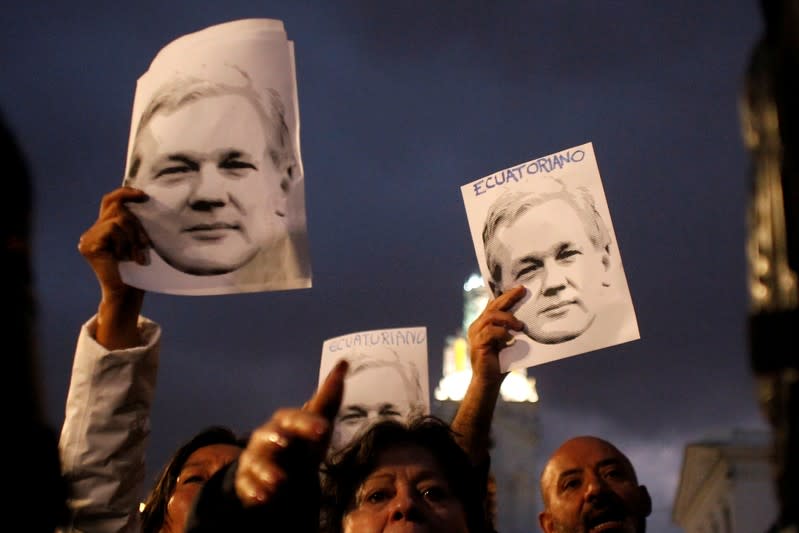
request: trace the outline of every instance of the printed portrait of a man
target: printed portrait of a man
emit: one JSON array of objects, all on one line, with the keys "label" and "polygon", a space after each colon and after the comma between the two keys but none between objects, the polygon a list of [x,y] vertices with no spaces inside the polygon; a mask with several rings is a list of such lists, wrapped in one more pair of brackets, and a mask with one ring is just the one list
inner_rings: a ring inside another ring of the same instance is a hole
[{"label": "printed portrait of a man", "polygon": [[515,285],[524,285],[528,291],[521,304],[516,307],[515,316],[525,324],[525,333],[537,343],[552,344],[572,340],[586,332],[594,323],[610,280],[608,274],[611,264],[610,235],[589,191],[583,187],[572,191],[560,180],[553,178],[539,178],[529,190],[510,190],[499,196],[489,209],[483,232],[487,269],[490,274],[489,287],[495,297]]},{"label": "printed portrait of a man", "polygon": [[481,275],[493,298],[519,286],[526,288],[524,295],[508,309],[524,326],[522,330],[509,332],[512,337],[499,354],[501,370],[506,371],[524,368],[626,342],[640,338],[635,312],[592,144],[587,143],[506,168],[462,186],[461,190]]},{"label": "printed portrait of a man", "polygon": [[395,351],[388,347],[383,347],[368,354],[354,352],[342,357],[349,361],[350,366],[345,382],[344,394],[341,406],[335,419],[333,434],[331,441],[331,451],[336,451],[344,446],[374,422],[388,418],[404,420],[411,416],[424,413],[426,406],[419,370],[412,361],[403,361]]},{"label": "printed portrait of a man", "polygon": [[[251,19],[213,26],[176,40],[161,51],[138,85],[124,184],[145,191],[150,199],[129,207],[142,223],[152,246],[151,265],[126,264],[129,283],[154,291],[196,294],[288,289],[310,286],[310,269],[306,238],[302,166],[299,153],[292,43],[275,38],[274,19]],[[263,38],[265,27],[268,38],[244,40],[242,30]]]},{"label": "printed portrait of a man", "polygon": [[416,326],[354,332],[324,340],[319,369],[319,385],[323,383],[329,372],[340,360],[345,359],[349,364],[349,369],[344,381],[344,392],[341,404],[334,421],[330,453],[334,453],[347,445],[356,436],[377,421],[389,418],[405,420],[412,416],[430,413],[427,341],[427,329],[422,326]]},{"label": "printed portrait of a man", "polygon": [[155,201],[134,207],[157,253],[170,265],[183,272],[200,276],[224,274],[240,269],[255,258],[261,251],[270,248],[288,235],[285,222],[287,199],[296,165],[295,156],[284,119],[283,106],[277,93],[264,90],[264,99],[252,86],[246,74],[242,72],[243,85],[235,86],[198,79],[179,80],[167,87],[152,100],[140,121],[133,150],[133,158],[124,184],[144,190]]}]

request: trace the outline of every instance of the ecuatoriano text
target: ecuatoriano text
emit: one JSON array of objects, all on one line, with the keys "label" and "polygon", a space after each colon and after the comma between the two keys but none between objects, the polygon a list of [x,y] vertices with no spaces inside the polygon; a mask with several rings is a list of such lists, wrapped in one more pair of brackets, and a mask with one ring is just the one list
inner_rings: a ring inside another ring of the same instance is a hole
[{"label": "ecuatoriano text", "polygon": [[404,331],[386,330],[355,334],[338,338],[329,341],[328,346],[330,352],[335,352],[360,347],[365,347],[381,345],[397,346],[400,345],[417,345],[426,342],[426,333],[422,331],[417,332],[412,330]]},{"label": "ecuatoriano text", "polygon": [[581,149],[575,149],[562,152],[549,156],[536,159],[504,170],[487,177],[480,179],[472,184],[475,196],[481,195],[491,189],[513,182],[517,183],[529,175],[534,175],[540,173],[547,173],[563,168],[568,164],[580,162],[585,158],[585,152]]}]

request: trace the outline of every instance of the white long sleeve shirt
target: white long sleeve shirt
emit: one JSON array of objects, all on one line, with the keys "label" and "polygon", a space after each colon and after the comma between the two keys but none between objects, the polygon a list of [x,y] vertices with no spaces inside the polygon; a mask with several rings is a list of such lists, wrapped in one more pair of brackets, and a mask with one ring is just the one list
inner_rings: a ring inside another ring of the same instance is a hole
[{"label": "white long sleeve shirt", "polygon": [[108,351],[95,340],[97,316],[82,325],[76,348],[59,445],[63,472],[71,491],[69,503],[73,514],[71,525],[62,531],[74,533],[137,533],[140,529],[138,509],[145,472],[145,451],[149,440],[151,408],[155,390],[160,348],[161,327],[143,316],[139,318],[138,327],[144,345],[128,349]]}]

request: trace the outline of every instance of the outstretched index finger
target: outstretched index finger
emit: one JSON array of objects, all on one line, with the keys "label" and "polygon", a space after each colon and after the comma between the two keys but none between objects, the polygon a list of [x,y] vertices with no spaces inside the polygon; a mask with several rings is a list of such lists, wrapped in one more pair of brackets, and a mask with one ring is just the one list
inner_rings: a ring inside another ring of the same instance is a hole
[{"label": "outstretched index finger", "polygon": [[350,364],[345,360],[340,360],[330,372],[325,380],[311,399],[307,402],[303,408],[305,410],[322,416],[331,421],[334,419],[339,409],[343,397],[344,385],[344,380]]}]

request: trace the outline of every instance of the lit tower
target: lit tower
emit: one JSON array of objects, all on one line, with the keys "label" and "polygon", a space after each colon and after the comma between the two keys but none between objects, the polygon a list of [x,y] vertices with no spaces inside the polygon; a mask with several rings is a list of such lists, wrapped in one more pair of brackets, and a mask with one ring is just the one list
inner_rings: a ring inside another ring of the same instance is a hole
[{"label": "lit tower", "polygon": [[[534,378],[528,377],[526,369],[510,371],[503,382],[494,415],[492,431],[491,470],[496,487],[496,529],[505,533],[526,533],[537,528],[538,501],[536,449],[538,438],[537,395]],[[471,368],[466,336],[469,325],[479,316],[490,298],[490,294],[480,275],[472,273],[464,285],[464,306],[463,319],[459,333],[446,339],[443,357],[443,375],[435,390],[434,413],[447,420],[451,420],[467,389],[471,376]]]}]

